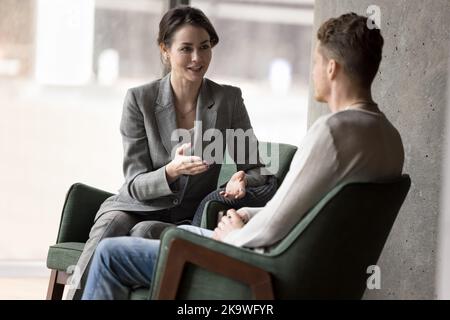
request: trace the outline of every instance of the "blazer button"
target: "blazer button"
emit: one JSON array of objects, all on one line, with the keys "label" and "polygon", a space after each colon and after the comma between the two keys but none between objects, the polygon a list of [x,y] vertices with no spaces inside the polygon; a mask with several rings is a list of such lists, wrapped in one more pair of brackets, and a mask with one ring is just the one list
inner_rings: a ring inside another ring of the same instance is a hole
[{"label": "blazer button", "polygon": [[173,202],[174,205],[176,205],[180,202],[179,201],[178,199],[174,199]]}]

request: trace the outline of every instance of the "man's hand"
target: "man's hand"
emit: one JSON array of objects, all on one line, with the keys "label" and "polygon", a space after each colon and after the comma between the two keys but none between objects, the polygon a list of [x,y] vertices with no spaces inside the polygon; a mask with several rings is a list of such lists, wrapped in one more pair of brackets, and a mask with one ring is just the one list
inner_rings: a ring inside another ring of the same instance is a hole
[{"label": "man's hand", "polygon": [[242,209],[238,209],[236,212],[240,217],[244,224],[245,224],[249,221],[249,217],[248,213],[245,209],[241,208]]},{"label": "man's hand", "polygon": [[225,191],[221,191],[220,194],[221,195],[226,198],[236,199],[240,199],[244,197],[246,193],[246,182],[247,184],[245,173],[244,171],[239,171],[234,174],[228,182],[226,186]]},{"label": "man's hand", "polygon": [[195,175],[201,173],[205,171],[209,168],[209,165],[199,157],[195,156],[189,156],[185,155],[185,150],[189,148],[191,144],[190,143],[184,144],[177,148],[174,159],[169,163],[165,167],[166,171],[166,175],[169,182],[170,183],[174,181],[181,175]]},{"label": "man's hand", "polygon": [[220,241],[224,241],[223,240],[228,234],[234,230],[241,229],[245,224],[243,220],[240,215],[233,209],[229,209],[226,215],[222,217],[221,221],[219,222],[217,227],[214,230],[213,239]]}]

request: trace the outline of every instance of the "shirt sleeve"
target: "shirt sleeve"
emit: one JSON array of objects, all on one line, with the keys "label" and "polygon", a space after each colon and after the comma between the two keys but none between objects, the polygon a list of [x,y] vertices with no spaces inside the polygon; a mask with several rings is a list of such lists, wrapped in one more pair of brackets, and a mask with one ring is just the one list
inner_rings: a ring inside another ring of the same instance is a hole
[{"label": "shirt sleeve", "polygon": [[290,169],[275,196],[268,202],[266,206],[257,212],[243,228],[230,233],[224,238],[224,242],[234,245],[255,248],[263,247],[271,245],[285,237],[295,224],[299,222],[306,212],[316,204],[339,180],[337,153],[332,135],[326,121],[318,120],[308,132],[293,159]]},{"label": "shirt sleeve", "polygon": [[[132,90],[128,90],[125,100],[120,127],[123,144],[124,153],[123,166],[123,170],[129,195],[133,198],[140,201],[150,200],[175,193],[174,192],[166,179],[165,166],[158,168],[154,168],[150,154],[148,141],[144,123],[144,119]],[[172,184],[173,189],[175,184]]]}]

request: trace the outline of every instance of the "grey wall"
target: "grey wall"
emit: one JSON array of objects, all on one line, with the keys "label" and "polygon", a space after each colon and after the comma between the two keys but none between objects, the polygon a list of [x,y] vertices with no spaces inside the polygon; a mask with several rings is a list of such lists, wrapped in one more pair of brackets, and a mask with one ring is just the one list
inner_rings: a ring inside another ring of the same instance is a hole
[{"label": "grey wall", "polygon": [[[404,172],[410,174],[412,181],[412,187],[404,205],[396,221],[378,264],[381,269],[381,290],[366,291],[365,299],[436,299],[436,257],[440,187],[441,183],[440,179],[446,98],[447,68],[449,54],[450,12],[450,0],[381,0],[315,0],[315,24],[313,30],[313,46],[316,42],[316,32],[321,23],[327,19],[351,11],[365,16],[368,5],[378,5],[381,10],[381,31],[385,39],[385,44],[381,68],[373,87],[374,98],[379,104],[381,109],[400,131],[405,148],[406,156]],[[310,96],[308,126],[320,116],[328,111],[327,107],[312,100],[313,89],[310,85]]]},{"label": "grey wall", "polygon": [[[439,240],[437,265],[437,293],[438,299],[450,300],[450,273],[448,272],[450,269],[450,197],[446,197],[450,192],[450,112],[447,112],[446,118],[444,147],[443,166],[443,181],[441,195],[441,206],[439,224]],[[448,81],[447,86],[447,110],[450,109],[450,84]],[[449,64],[448,71],[450,75],[450,66]]]}]

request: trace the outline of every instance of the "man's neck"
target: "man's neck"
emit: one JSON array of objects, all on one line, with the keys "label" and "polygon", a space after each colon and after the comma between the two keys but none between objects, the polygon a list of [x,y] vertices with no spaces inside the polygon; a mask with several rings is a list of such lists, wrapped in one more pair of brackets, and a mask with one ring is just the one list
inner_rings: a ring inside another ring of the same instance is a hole
[{"label": "man's neck", "polygon": [[374,104],[371,93],[371,89],[364,89],[349,85],[340,85],[342,86],[335,85],[331,90],[330,97],[328,103],[330,108],[332,112],[336,112],[344,110],[347,108],[351,108],[358,105],[370,105]]}]

